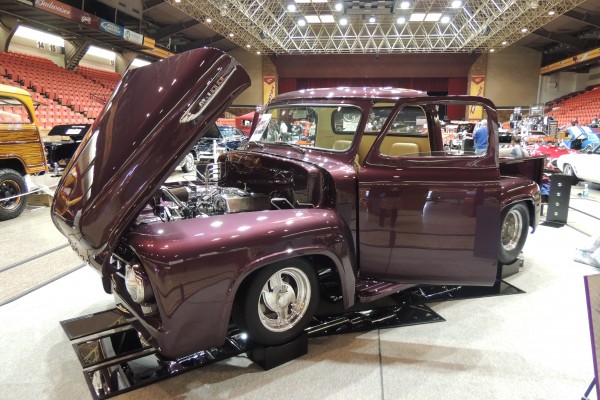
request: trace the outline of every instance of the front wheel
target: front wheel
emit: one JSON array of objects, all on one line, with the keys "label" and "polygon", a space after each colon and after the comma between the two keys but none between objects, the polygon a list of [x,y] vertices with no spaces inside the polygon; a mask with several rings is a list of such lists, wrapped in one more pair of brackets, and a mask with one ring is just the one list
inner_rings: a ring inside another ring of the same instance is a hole
[{"label": "front wheel", "polygon": [[523,248],[527,238],[529,223],[529,215],[527,207],[522,203],[518,203],[508,207],[502,211],[502,217],[501,240],[499,254],[498,258],[500,263],[505,264],[511,264],[516,260]]},{"label": "front wheel", "polygon": [[302,259],[294,259],[276,263],[264,268],[257,273],[244,291],[238,296],[233,315],[234,321],[239,328],[247,330],[250,339],[258,343],[266,345],[278,345],[289,341],[300,335],[314,314],[318,305],[319,293],[318,281],[314,270],[308,262]]},{"label": "front wheel", "polygon": [[573,167],[569,164],[564,164],[563,169],[563,174],[567,175],[571,177],[571,184],[574,185],[578,183],[580,181],[579,180],[575,174]]},{"label": "front wheel", "polygon": [[8,220],[19,216],[23,211],[27,202],[27,196],[15,197],[22,195],[27,192],[26,182],[19,172],[12,169],[2,169],[0,172],[0,221]]}]

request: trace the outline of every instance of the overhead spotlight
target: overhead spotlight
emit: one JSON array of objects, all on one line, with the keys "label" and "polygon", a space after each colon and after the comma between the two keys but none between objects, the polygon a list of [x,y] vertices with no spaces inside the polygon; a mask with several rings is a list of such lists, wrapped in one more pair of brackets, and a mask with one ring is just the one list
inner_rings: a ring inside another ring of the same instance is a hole
[{"label": "overhead spotlight", "polygon": [[555,11],[550,11],[549,10],[548,15],[551,16],[555,15]]},{"label": "overhead spotlight", "polygon": [[399,17],[398,19],[397,17],[397,21],[396,19],[397,24],[404,24],[406,22],[406,18],[404,17]]},{"label": "overhead spotlight", "polygon": [[450,22],[450,17],[448,16],[442,16],[440,20],[440,21],[442,24],[446,24]]},{"label": "overhead spotlight", "polygon": [[376,23],[376,19],[375,16],[370,16],[368,20],[368,22],[372,24]]},{"label": "overhead spotlight", "polygon": [[528,28],[523,28],[522,27],[521,32],[524,33],[528,32]]},{"label": "overhead spotlight", "polygon": [[538,0],[534,0],[530,1],[529,5],[531,9],[537,9],[539,7],[539,3]]},{"label": "overhead spotlight", "polygon": [[454,0],[453,2],[452,0],[451,7],[454,8],[458,8],[462,6],[462,1],[458,0]]},{"label": "overhead spotlight", "polygon": [[501,45],[502,44],[504,46],[505,46],[509,43],[506,41],[502,41]]},{"label": "overhead spotlight", "polygon": [[233,33],[229,33],[229,37],[232,38],[234,37],[234,34]]},{"label": "overhead spotlight", "polygon": [[410,3],[407,1],[402,1],[400,5],[400,8],[403,9],[408,9],[410,7]]},{"label": "overhead spotlight", "polygon": [[306,20],[304,19],[299,19],[297,22],[298,26],[302,27],[306,26]]},{"label": "overhead spotlight", "polygon": [[336,3],[334,7],[335,10],[338,11],[342,11],[343,9],[343,4],[341,3]]},{"label": "overhead spotlight", "polygon": [[256,54],[259,55],[262,53],[260,51],[256,51]]},{"label": "overhead spotlight", "polygon": [[348,23],[348,19],[345,17],[343,17],[339,19],[339,25],[344,26],[346,26]]},{"label": "overhead spotlight", "polygon": [[495,52],[495,49],[491,48],[489,51],[492,53]]},{"label": "overhead spotlight", "polygon": [[212,21],[212,19],[210,18],[206,18],[205,21],[207,23],[211,23]]},{"label": "overhead spotlight", "polygon": [[287,5],[287,10],[290,12],[295,12],[297,9],[295,4],[292,3]]},{"label": "overhead spotlight", "polygon": [[252,45],[248,44],[247,43],[246,48],[251,48],[251,46]]},{"label": "overhead spotlight", "polygon": [[181,3],[181,0],[175,0],[176,3]]}]

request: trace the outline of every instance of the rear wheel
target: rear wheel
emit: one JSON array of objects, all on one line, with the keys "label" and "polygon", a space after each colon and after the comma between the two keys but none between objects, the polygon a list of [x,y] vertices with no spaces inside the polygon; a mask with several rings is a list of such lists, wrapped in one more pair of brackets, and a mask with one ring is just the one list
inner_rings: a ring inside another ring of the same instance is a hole
[{"label": "rear wheel", "polygon": [[527,238],[529,223],[529,215],[527,207],[522,203],[518,203],[508,207],[502,211],[502,217],[501,240],[498,260],[503,264],[511,264],[516,260],[523,248]]},{"label": "rear wheel", "polygon": [[564,164],[563,169],[563,174],[567,175],[571,177],[571,184],[574,185],[578,183],[580,181],[579,180],[575,174],[573,167],[569,164]]},{"label": "rear wheel", "polygon": [[15,197],[27,193],[27,187],[24,179],[19,172],[11,169],[2,169],[0,172],[0,221],[7,220],[15,218],[21,214],[26,206],[27,200],[27,196]]},{"label": "rear wheel", "polygon": [[257,273],[247,287],[238,297],[233,315],[235,324],[242,329],[246,329],[250,338],[255,342],[267,345],[276,345],[284,343],[293,339],[301,334],[314,314],[318,303],[319,295],[318,281],[314,270],[310,264],[302,259],[294,259],[276,263],[264,268]]}]

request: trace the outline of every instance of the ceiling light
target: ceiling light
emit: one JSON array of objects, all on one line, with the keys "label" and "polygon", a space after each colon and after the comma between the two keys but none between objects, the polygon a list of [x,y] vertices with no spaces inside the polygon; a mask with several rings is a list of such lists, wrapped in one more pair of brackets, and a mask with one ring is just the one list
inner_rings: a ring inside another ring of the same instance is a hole
[{"label": "ceiling light", "polygon": [[428,13],[425,17],[425,21],[430,22],[436,22],[441,18],[442,14],[440,13]]},{"label": "ceiling light", "polygon": [[207,23],[211,23],[212,21],[212,19],[210,18],[206,18],[205,21]]},{"label": "ceiling light", "polygon": [[334,7],[335,10],[338,11],[342,11],[343,9],[343,4],[341,3],[336,3]]},{"label": "ceiling light", "polygon": [[295,4],[291,3],[287,5],[287,10],[290,12],[295,12],[297,9]]},{"label": "ceiling light", "polygon": [[233,38],[234,36],[234,34],[233,33],[229,33],[229,37]]},{"label": "ceiling light", "polygon": [[180,0],[175,0],[176,3],[180,3],[182,1]]},{"label": "ceiling light", "polygon": [[549,10],[548,15],[551,16],[555,15],[555,11],[550,11]]},{"label": "ceiling light", "polygon": [[446,24],[450,22],[450,17],[448,16],[443,16],[440,20],[440,21],[442,24]]},{"label": "ceiling light", "polygon": [[259,55],[262,53],[260,51],[256,51],[256,54]]},{"label": "ceiling light", "polygon": [[251,48],[251,46],[252,45],[248,44],[247,43],[246,48]]},{"label": "ceiling light", "polygon": [[506,45],[509,43],[506,41],[502,41],[502,43],[501,44],[505,46]]},{"label": "ceiling light", "polygon": [[321,22],[318,15],[307,15],[306,17],[305,15],[306,22],[311,23],[319,23]]},{"label": "ceiling light", "polygon": [[306,20],[304,19],[299,19],[297,23],[298,25],[299,26],[304,27],[306,24]]},{"label": "ceiling light", "polygon": [[457,8],[461,7],[462,3],[462,1],[458,0],[454,0],[453,2],[452,0],[451,7],[453,8]]},{"label": "ceiling light", "polygon": [[425,18],[426,14],[424,13],[412,13],[409,20],[412,22],[422,22]]},{"label": "ceiling light", "polygon": [[494,50],[493,48],[489,50],[491,53],[495,52],[495,48]]},{"label": "ceiling light", "polygon": [[322,14],[324,15],[320,15],[320,19],[322,23],[334,23],[335,21],[333,15],[329,14]]},{"label": "ceiling light", "polygon": [[528,28],[523,28],[522,27],[521,32],[524,33],[528,32]]},{"label": "ceiling light", "polygon": [[407,21],[406,20],[404,17],[401,17],[397,18],[396,22],[399,24],[403,24]]},{"label": "ceiling light", "polygon": [[370,24],[376,23],[376,18],[374,16],[370,16],[368,20]]},{"label": "ceiling light", "polygon": [[340,17],[339,23],[340,25],[345,26],[348,24],[348,19],[346,17],[342,17],[341,19]]},{"label": "ceiling light", "polygon": [[401,1],[400,8],[403,9],[408,9],[410,7],[410,3],[407,1],[403,1],[402,3]]}]

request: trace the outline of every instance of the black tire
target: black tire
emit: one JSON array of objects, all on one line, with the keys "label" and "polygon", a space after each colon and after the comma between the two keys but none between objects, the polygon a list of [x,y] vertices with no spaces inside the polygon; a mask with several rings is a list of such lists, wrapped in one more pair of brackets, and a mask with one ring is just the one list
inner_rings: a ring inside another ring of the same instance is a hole
[{"label": "black tire", "polygon": [[184,160],[182,167],[183,172],[188,173],[194,171],[195,167],[195,161],[194,157],[192,153],[189,153]]},{"label": "black tire", "polygon": [[17,217],[22,213],[26,206],[27,202],[27,196],[20,197],[4,201],[1,199],[20,195],[27,192],[27,188],[26,183],[22,175],[18,172],[12,169],[0,169],[0,221],[12,219]]},{"label": "black tire", "polygon": [[527,238],[529,226],[529,214],[528,209],[524,203],[518,203],[504,209],[501,214],[502,218],[500,245],[498,259],[501,264],[511,264],[516,260],[523,248]]},{"label": "black tire", "polygon": [[564,164],[563,167],[563,174],[567,175],[571,177],[571,185],[576,185],[579,181],[579,180],[575,174],[573,167],[569,164]]},{"label": "black tire", "polygon": [[[298,258],[275,263],[260,270],[250,279],[252,279],[238,295],[234,307],[233,315],[234,323],[241,329],[246,330],[250,339],[257,343],[265,345],[277,345],[285,343],[299,336],[306,327],[316,311],[319,299],[319,285],[315,271],[309,263],[303,259]],[[289,315],[289,321],[281,320],[279,314],[272,309],[277,308]],[[279,286],[269,286],[277,283],[276,276],[279,275],[284,291],[276,292]],[[271,295],[269,300],[263,294],[263,289],[267,290],[267,295]],[[300,302],[302,309],[298,311],[294,306]],[[288,294],[291,289],[293,294],[286,299],[283,295]],[[270,309],[269,304],[274,307]],[[283,304],[287,301],[287,306]]]}]

